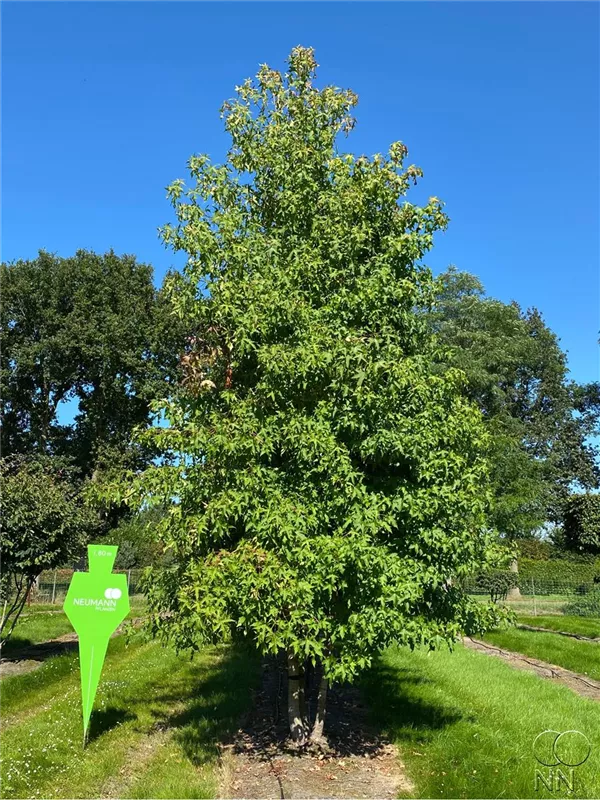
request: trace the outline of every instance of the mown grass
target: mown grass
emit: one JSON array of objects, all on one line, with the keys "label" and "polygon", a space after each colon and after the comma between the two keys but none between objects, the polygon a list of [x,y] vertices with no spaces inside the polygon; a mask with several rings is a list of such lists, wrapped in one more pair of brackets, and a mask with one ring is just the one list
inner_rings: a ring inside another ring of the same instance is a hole
[{"label": "mown grass", "polygon": [[3,703],[2,750],[2,798],[122,796],[126,797],[214,797],[216,793],[217,740],[232,730],[251,695],[251,688],[258,672],[254,654],[229,648],[213,648],[192,659],[154,643],[143,643],[137,636],[128,645],[123,636],[111,641],[92,717],[89,744],[83,750],[79,674],[76,653],[50,659],[37,672],[5,679],[2,684]]},{"label": "mown grass", "polygon": [[73,631],[71,624],[64,613],[59,610],[53,611],[40,611],[28,614],[18,621],[10,638],[2,649],[2,655],[7,656],[25,647],[53,639]]},{"label": "mown grass", "polygon": [[503,603],[513,610],[518,614],[561,614],[564,607],[572,597],[572,595],[557,594],[555,595],[542,595],[536,596],[523,594],[520,599],[512,600],[508,600]]},{"label": "mown grass", "polygon": [[535,771],[537,767],[547,776],[548,768],[540,765],[533,756],[533,744],[537,735],[550,728],[559,731],[574,729],[583,733],[593,745],[588,761],[574,770],[575,791],[569,797],[585,798],[600,797],[600,704],[582,698],[566,688],[528,673],[518,671],[497,659],[468,650],[459,644],[453,653],[442,651],[431,653],[395,648],[385,653],[363,681],[366,698],[370,705],[374,722],[398,745],[409,776],[415,784],[414,796],[429,798],[521,798],[565,796],[565,791],[549,792],[543,784],[535,785]]},{"label": "mown grass", "polygon": [[600,644],[592,642],[588,642],[561,636],[555,633],[547,632],[530,631],[512,628],[507,630],[497,630],[486,633],[483,639],[493,645],[551,663],[590,677],[596,680],[600,680]]},{"label": "mown grass", "polygon": [[518,622],[529,625],[546,628],[555,631],[559,631],[586,636],[592,638],[600,637],[600,619],[586,618],[569,615],[542,615],[534,616],[518,615]]},{"label": "mown grass", "polygon": [[[2,656],[7,657],[21,649],[57,638],[65,634],[73,632],[73,628],[62,609],[62,605],[40,604],[33,604],[24,609],[9,640],[2,649]],[[129,618],[135,617],[143,613],[144,605],[143,598],[132,598]]]}]

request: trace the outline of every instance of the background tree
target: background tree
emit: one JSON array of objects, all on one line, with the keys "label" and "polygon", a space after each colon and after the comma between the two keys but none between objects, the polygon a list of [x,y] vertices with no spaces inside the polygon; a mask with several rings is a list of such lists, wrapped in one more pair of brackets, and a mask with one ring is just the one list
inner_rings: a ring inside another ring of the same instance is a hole
[{"label": "background tree", "polygon": [[589,490],[600,485],[600,471],[597,458],[598,449],[591,439],[598,427],[598,385],[580,386],[569,380],[566,359],[555,334],[549,329],[536,309],[523,312],[517,303],[506,304],[485,296],[483,286],[475,276],[451,268],[437,279],[434,306],[429,318],[441,344],[449,349],[446,365],[460,368],[467,376],[467,394],[481,408],[491,440],[490,459],[493,500],[490,520],[505,538],[516,540],[531,537],[546,521],[559,522],[574,484]]},{"label": "background tree", "polygon": [[497,613],[462,594],[459,579],[489,558],[489,540],[483,529],[486,494],[485,434],[478,409],[463,397],[460,372],[433,373],[434,351],[424,315],[414,313],[431,299],[432,277],[420,261],[447,220],[436,197],[423,207],[399,203],[421,170],[405,164],[406,146],[395,142],[386,156],[356,157],[337,151],[337,135],[352,130],[355,94],[332,87],[314,89],[315,60],[311,49],[294,48],[286,75],[262,66],[255,82],[248,79],[222,110],[232,142],[225,165],[213,167],[205,155],[190,158],[191,189],[178,180],[168,189],[179,222],[164,229],[165,242],[188,254],[187,267],[172,283],[173,306],[195,334],[186,357],[186,378],[180,392],[162,407],[169,426],[148,430],[144,436],[162,449],[163,461],[125,485],[135,499],[168,507],[160,532],[176,561],[171,569],[154,570],[146,586],[153,632],[185,648],[242,635],[264,652],[287,654],[290,731],[296,742],[309,734],[303,699],[305,662],[314,663],[322,678],[313,736],[321,736],[328,680],[351,680],[388,641],[434,646],[454,640],[463,629],[478,630]]},{"label": "background tree", "polygon": [[[125,458],[141,466],[148,461],[149,453],[131,446],[132,427],[149,421],[151,398],[165,394],[164,384],[173,373],[178,354],[175,329],[168,321],[165,300],[153,286],[151,266],[139,264],[133,256],[118,256],[112,251],[102,255],[80,249],[72,258],[61,258],[41,250],[37,259],[2,265],[0,276],[2,286],[0,383],[2,391],[2,427],[3,455],[22,454],[60,455],[71,458],[81,477],[92,476],[101,461]],[[71,402],[73,420],[68,422],[69,411],[59,414]]]},{"label": "background tree", "polygon": [[97,519],[84,504],[76,489],[77,484],[66,465],[53,458],[14,456],[0,460],[0,477],[2,481],[2,491],[0,499],[0,548],[2,555],[2,573],[0,579],[0,601],[2,605],[2,616],[0,622],[0,644],[4,644],[11,634],[31,588],[42,571],[60,566],[70,559],[78,556],[87,536],[97,523]]},{"label": "background tree", "polygon": [[122,520],[119,525],[107,534],[105,541],[110,544],[117,545],[119,548],[115,562],[115,569],[125,569],[146,567],[152,564],[164,562],[167,557],[157,535],[157,528],[164,511],[159,508],[144,509],[136,514]]},{"label": "background tree", "polygon": [[576,494],[571,496],[565,506],[563,532],[567,549],[580,553],[586,553],[596,555],[600,554],[600,494]]}]

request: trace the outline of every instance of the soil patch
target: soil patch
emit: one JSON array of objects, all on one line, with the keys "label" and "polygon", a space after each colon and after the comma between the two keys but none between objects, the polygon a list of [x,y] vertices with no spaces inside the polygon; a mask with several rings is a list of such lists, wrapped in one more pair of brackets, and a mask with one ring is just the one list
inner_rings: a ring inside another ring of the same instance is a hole
[{"label": "soil patch", "polygon": [[[368,723],[360,692],[353,686],[332,687],[329,692],[326,726],[327,744],[300,751],[287,741],[286,703],[287,673],[281,661],[271,658],[263,661],[261,685],[255,694],[252,710],[232,740],[222,746],[222,777],[219,796],[223,798],[395,798],[400,791],[411,792],[413,787],[404,772],[396,747],[379,735]],[[314,707],[314,691],[308,693],[309,714]]]},{"label": "soil patch", "polygon": [[481,641],[464,636],[463,641],[464,645],[470,648],[502,659],[515,668],[533,672],[542,677],[553,680],[567,686],[580,695],[586,698],[600,701],[600,683],[588,677],[528,656],[505,650]]}]

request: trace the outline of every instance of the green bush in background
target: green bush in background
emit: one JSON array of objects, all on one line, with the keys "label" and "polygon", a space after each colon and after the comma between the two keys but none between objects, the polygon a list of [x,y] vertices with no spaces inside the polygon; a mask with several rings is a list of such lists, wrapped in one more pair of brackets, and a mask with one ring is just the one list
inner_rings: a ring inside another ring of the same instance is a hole
[{"label": "green bush in background", "polygon": [[576,615],[586,617],[600,617],[600,586],[596,586],[591,592],[572,601],[563,608],[563,613],[571,615]]},{"label": "green bush in background", "polygon": [[495,570],[483,573],[477,577],[476,582],[477,588],[489,593],[490,597],[493,602],[506,599],[507,594],[509,590],[517,585],[517,573],[509,570]]},{"label": "green bush in background", "polygon": [[544,560],[536,560],[528,558],[519,559],[519,585],[521,589],[526,588],[533,581],[537,583],[553,583],[562,584],[572,587],[576,587],[582,584],[592,584],[595,577],[600,576],[600,558],[587,557],[589,558],[568,558]]}]

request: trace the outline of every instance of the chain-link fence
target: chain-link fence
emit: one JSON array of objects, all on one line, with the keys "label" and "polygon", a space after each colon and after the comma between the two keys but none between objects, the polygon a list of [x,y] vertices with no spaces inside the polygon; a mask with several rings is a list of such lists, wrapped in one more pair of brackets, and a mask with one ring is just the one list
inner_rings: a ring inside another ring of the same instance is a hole
[{"label": "chain-link fence", "polygon": [[[600,617],[600,584],[592,582],[556,581],[519,577],[517,587],[508,589],[505,595],[499,599],[520,614],[527,615],[567,614],[590,617]],[[474,579],[467,582],[467,590],[470,594],[483,597],[489,596],[489,592]]]},{"label": "chain-link fence", "polygon": [[[519,578],[517,589],[509,589],[506,595],[500,599],[520,614],[528,615],[563,614],[571,614],[581,616],[600,617],[600,585],[592,582],[564,582],[523,578]],[[62,604],[74,571],[70,569],[42,572],[29,597],[29,603]],[[140,580],[143,572],[142,568],[128,570],[114,570],[127,576],[130,597],[141,595]],[[466,587],[469,594],[481,597],[489,597],[489,592],[474,579],[467,582]]]},{"label": "chain-link fence", "polygon": [[[63,569],[43,572],[32,589],[28,601],[32,603],[57,604],[62,604],[68,590],[74,571],[70,569]],[[127,578],[128,588],[130,597],[141,594],[140,581],[143,569],[131,569],[129,570],[114,570],[114,573],[125,574]]]}]

